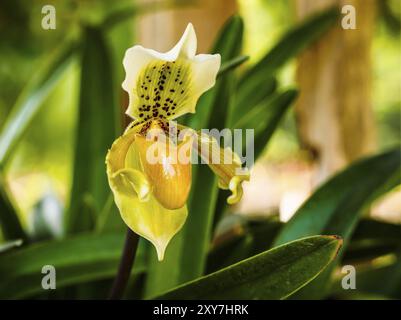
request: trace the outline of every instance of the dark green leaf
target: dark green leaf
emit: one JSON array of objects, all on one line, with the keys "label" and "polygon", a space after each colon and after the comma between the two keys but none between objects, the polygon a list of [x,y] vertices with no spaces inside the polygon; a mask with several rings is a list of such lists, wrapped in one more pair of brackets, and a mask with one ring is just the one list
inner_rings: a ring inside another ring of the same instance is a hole
[{"label": "dark green leaf", "polygon": [[[273,219],[249,220],[247,219],[239,225],[235,225],[233,228],[221,235],[218,235],[216,240],[220,242],[210,251],[208,258],[207,273],[213,272],[220,269],[262,252],[270,248],[273,241],[283,224],[278,221]],[[222,242],[217,239],[224,238]]]},{"label": "dark green leaf", "polygon": [[331,289],[331,295],[337,297],[342,298],[343,295],[350,291],[356,292],[360,294],[367,294],[374,297],[384,297],[394,299],[401,299],[401,258],[400,251],[397,252],[395,261],[378,265],[374,264],[356,265],[356,289],[352,290],[344,290],[342,286],[342,281],[346,273],[339,273],[334,280]]},{"label": "dark green leaf", "polygon": [[[400,183],[400,177],[399,173],[401,162],[399,149],[361,160],[352,165],[331,179],[323,185],[311,196],[282,229],[275,241],[275,246],[292,240],[314,234],[329,233],[334,233],[343,237],[346,244],[359,218],[363,208],[383,192]],[[334,264],[301,292],[303,296],[310,298],[321,297],[326,291]]]},{"label": "dark green leaf", "polygon": [[353,234],[348,247],[344,254],[342,262],[345,264],[354,264],[358,262],[364,262],[383,255],[395,253],[399,251],[401,247],[401,226],[395,224],[369,219],[363,219],[358,224]]},{"label": "dark green leaf", "polygon": [[[343,237],[347,236],[351,226],[350,225],[363,207],[373,200],[372,197],[376,191],[383,187],[390,179],[399,173],[401,163],[399,149],[360,160],[336,175],[315,191],[313,195],[308,199],[283,228],[276,239],[275,244],[278,245],[298,238],[333,230],[337,231]],[[396,180],[395,185],[400,182]],[[349,209],[346,211],[342,210],[345,208]]]},{"label": "dark green leaf", "polygon": [[217,78],[223,75],[227,72],[232,70],[239,66],[243,63],[249,59],[249,56],[238,56],[222,64],[218,72],[217,77]]},{"label": "dark green leaf", "polygon": [[284,299],[317,276],[335,257],[340,247],[342,242],[339,238],[332,236],[315,236],[291,242],[260,254],[219,271],[192,281],[162,295],[158,299]]},{"label": "dark green leaf", "polygon": [[241,85],[252,84],[256,77],[264,75],[264,77],[273,75],[275,71],[281,67],[292,58],[296,57],[300,52],[309,46],[318,39],[333,26],[338,19],[339,15],[339,9],[336,7],[317,14],[302,22],[286,33],[276,45],[251,69],[247,72],[241,80]]},{"label": "dark green leaf", "polygon": [[390,32],[395,36],[399,36],[401,32],[401,17],[395,13],[391,7],[390,2],[390,0],[383,0],[377,2],[379,6],[382,16],[383,19]]},{"label": "dark green leaf", "polygon": [[[92,234],[85,234],[62,240],[45,242],[32,245],[25,248],[0,255],[0,298],[7,299],[25,298],[36,294],[43,293],[41,282],[44,275],[41,272],[43,266],[48,265],[54,266],[56,270],[57,289],[86,282],[113,277],[116,273],[124,241],[124,234],[104,234],[100,235]],[[137,256],[133,272],[138,273],[144,271],[144,262],[142,256]]]},{"label": "dark green leaf", "polygon": [[250,110],[257,104],[273,93],[276,87],[275,72],[291,59],[295,57],[303,50],[309,46],[318,39],[336,22],[339,15],[339,8],[334,8],[313,16],[296,26],[285,34],[277,44],[257,63],[250,69],[245,74],[241,79],[238,88],[238,93],[237,102],[234,108],[234,120],[238,120],[242,115]]},{"label": "dark green leaf", "polygon": [[[270,139],[289,108],[296,98],[298,94],[298,91],[294,89],[290,89],[281,93],[278,93],[267,99],[245,114],[234,124],[234,128],[240,128],[244,129],[251,128],[255,130],[254,151],[254,156],[256,160],[260,155],[270,140]],[[247,147],[250,147],[247,142]]]},{"label": "dark green leaf", "polygon": [[10,240],[21,239],[25,241],[28,238],[23,228],[19,219],[18,214],[11,198],[11,194],[8,189],[5,179],[0,172],[0,225],[3,236],[5,240]]},{"label": "dark green leaf", "polygon": [[236,100],[235,104],[233,108],[233,117],[232,121],[233,123],[241,119],[243,115],[249,112],[257,105],[268,98],[274,93],[277,88],[277,81],[275,77],[271,75],[267,74],[258,74],[246,83],[240,82],[243,84],[239,85],[238,84]]},{"label": "dark green leaf", "polygon": [[85,30],[82,64],[79,110],[75,150],[74,169],[70,205],[66,219],[68,233],[88,230],[93,228],[97,216],[105,204],[110,192],[107,180],[105,166],[105,157],[107,152],[118,132],[119,109],[113,95],[113,75],[110,58],[103,34],[99,30],[88,27]]}]

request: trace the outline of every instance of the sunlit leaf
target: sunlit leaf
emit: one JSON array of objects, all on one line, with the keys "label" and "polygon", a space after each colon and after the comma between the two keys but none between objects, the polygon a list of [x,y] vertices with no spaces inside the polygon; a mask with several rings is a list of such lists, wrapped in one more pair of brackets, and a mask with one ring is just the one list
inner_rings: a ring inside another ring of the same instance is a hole
[{"label": "sunlit leaf", "polygon": [[287,32],[271,50],[258,62],[253,67],[249,69],[241,79],[238,86],[238,93],[237,102],[234,108],[235,121],[239,119],[240,115],[247,112],[264,99],[273,93],[276,87],[276,82],[275,78],[277,70],[322,36],[328,30],[332,27],[339,17],[339,8],[333,8],[314,15],[297,25]]}]

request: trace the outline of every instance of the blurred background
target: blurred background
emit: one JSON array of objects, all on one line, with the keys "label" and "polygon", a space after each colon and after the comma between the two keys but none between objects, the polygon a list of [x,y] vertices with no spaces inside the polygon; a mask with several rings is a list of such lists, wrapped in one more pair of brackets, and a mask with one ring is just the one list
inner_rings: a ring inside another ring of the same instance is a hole
[{"label": "blurred background", "polygon": [[[127,102],[119,86],[124,76],[121,62],[125,49],[137,43],[162,51],[168,50],[179,37],[189,21],[194,24],[199,40],[199,52],[207,52],[224,22],[235,12],[243,17],[245,25],[243,54],[251,56],[247,64],[257,62],[283,33],[297,21],[314,12],[335,3],[354,4],[357,14],[357,30],[343,30],[339,26],[280,71],[279,80],[286,85],[296,84],[301,92],[294,109],[289,112],[277,131],[271,143],[253,169],[251,182],[246,184],[244,198],[236,211],[247,214],[270,214],[278,212],[283,220],[287,220],[318,184],[358,157],[390,147],[400,142],[400,98],[401,68],[399,17],[400,1],[359,1],[325,1],[289,0],[272,1],[262,0],[237,0],[170,1],[122,0],[113,2],[97,0],[69,1],[23,1],[2,1],[0,10],[1,54],[0,65],[1,84],[0,105],[0,127],[4,124],[20,93],[29,80],[66,39],[76,34],[80,23],[95,24],[102,20],[108,13],[131,7],[134,1],[140,6],[137,13],[106,32],[112,54],[115,93],[122,106]],[[32,213],[45,196],[50,200],[46,203],[61,212],[68,200],[72,177],[79,88],[79,64],[72,63],[46,99],[5,167],[7,181],[16,200],[22,222],[27,227]],[[401,198],[398,194],[389,196],[374,208],[373,215],[401,223]],[[57,26],[55,30],[45,30],[41,28],[42,6],[52,3],[56,9]]]},{"label": "blurred background", "polygon": [[[358,159],[399,146],[401,139],[401,8],[399,0],[193,0],[120,0],[116,1],[96,0],[6,0],[0,2],[0,182],[5,195],[0,204],[0,210],[15,210],[20,223],[9,224],[25,230],[31,239],[59,239],[68,234],[91,230],[125,230],[115,208],[106,182],[104,159],[107,148],[128,123],[124,113],[128,100],[121,87],[124,76],[122,61],[126,49],[136,44],[166,52],[177,42],[188,22],[192,22],[197,33],[199,54],[226,48],[221,31],[233,14],[242,18],[243,28],[238,36],[238,54],[250,58],[236,67],[232,81],[245,82],[252,70],[260,69],[259,79],[266,77],[254,90],[238,98],[244,107],[236,110],[234,117],[239,121],[248,114],[247,103],[255,93],[266,90],[266,96],[279,88],[297,88],[298,94],[272,131],[265,140],[256,163],[252,169],[250,182],[244,183],[244,197],[236,207],[226,208],[221,200],[224,192],[203,201],[216,201],[217,224],[222,214],[233,213],[245,218],[272,217],[285,223],[319,186]],[[316,14],[335,6],[341,9],[345,5],[352,5],[356,11],[356,29],[345,30],[341,26],[342,14],[335,23],[322,24],[321,30],[302,28],[287,39],[286,47],[275,47],[286,34]],[[378,220],[393,223],[398,227],[401,223],[401,190],[399,186],[376,200],[365,214]],[[42,29],[43,6],[51,4],[56,8],[56,29]],[[5,234],[5,227],[0,230],[0,239],[8,240],[21,233]],[[264,71],[262,67],[265,60],[279,67]],[[0,215],[2,227],[15,219]],[[202,97],[197,109],[206,108],[208,97]],[[289,53],[285,59],[268,52]],[[227,45],[236,46],[236,38],[227,40]],[[212,111],[208,124],[214,126]],[[274,73],[274,79],[268,77],[268,71]],[[232,94],[225,101],[237,98]],[[293,50],[289,38],[295,43]]]}]

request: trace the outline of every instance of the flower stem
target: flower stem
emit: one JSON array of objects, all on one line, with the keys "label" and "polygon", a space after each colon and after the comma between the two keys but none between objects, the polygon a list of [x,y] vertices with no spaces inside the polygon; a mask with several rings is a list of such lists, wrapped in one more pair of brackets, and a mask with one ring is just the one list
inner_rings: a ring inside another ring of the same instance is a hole
[{"label": "flower stem", "polygon": [[138,245],[139,236],[132,231],[128,228],[125,241],[124,247],[121,258],[118,271],[109,295],[109,299],[116,300],[121,299],[123,295],[128,282],[132,267],[133,266]]}]

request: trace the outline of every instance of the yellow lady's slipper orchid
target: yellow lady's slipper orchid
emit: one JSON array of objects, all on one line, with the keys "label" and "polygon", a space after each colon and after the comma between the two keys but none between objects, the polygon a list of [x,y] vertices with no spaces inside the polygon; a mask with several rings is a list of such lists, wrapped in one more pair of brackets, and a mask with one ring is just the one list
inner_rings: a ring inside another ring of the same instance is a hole
[{"label": "yellow lady's slipper orchid", "polygon": [[[220,151],[216,139],[203,134],[194,139],[192,135],[179,142],[173,141],[169,134],[169,122],[186,113],[194,113],[197,101],[201,95],[215,84],[216,76],[220,66],[220,55],[196,54],[197,41],[193,26],[189,24],[182,37],[173,49],[166,53],[160,53],[137,45],[127,50],[123,62],[126,74],[122,87],[129,95],[129,106],[126,113],[134,119],[123,135],[114,142],[106,157],[107,173],[110,186],[117,206],[124,221],[134,232],[147,239],[156,247],[159,261],[163,259],[166,247],[171,239],[182,228],[187,216],[186,204],[191,184],[191,162],[181,160],[190,158],[192,146],[197,145],[199,154],[219,177],[219,186],[231,190],[233,194],[227,199],[230,204],[237,202],[241,198],[242,192],[241,182],[250,178],[247,174],[238,175],[235,170],[242,167],[237,155],[227,148]],[[223,154],[232,160],[229,164],[208,162],[210,153],[218,147],[218,154]],[[154,134],[155,130],[160,133],[167,134],[167,138],[162,139],[163,135]],[[149,155],[153,153],[154,161],[149,161]]]}]

